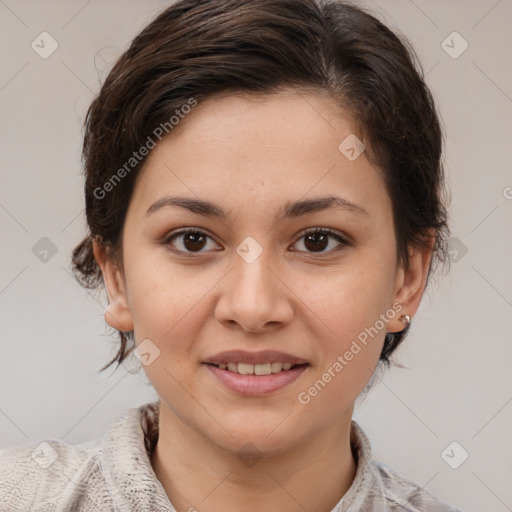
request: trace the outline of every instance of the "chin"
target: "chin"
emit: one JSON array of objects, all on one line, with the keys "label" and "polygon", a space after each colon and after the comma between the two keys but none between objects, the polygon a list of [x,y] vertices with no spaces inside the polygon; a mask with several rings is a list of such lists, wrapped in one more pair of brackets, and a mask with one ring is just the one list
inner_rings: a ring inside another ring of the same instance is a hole
[{"label": "chin", "polygon": [[238,455],[240,451],[253,449],[262,456],[269,457],[279,455],[302,442],[307,435],[306,431],[290,421],[290,416],[286,420],[287,415],[281,415],[278,420],[272,413],[267,419],[260,417],[258,421],[254,421],[254,416],[238,417],[236,422],[223,422],[223,428],[217,428],[213,437],[211,428],[205,429],[204,433],[217,445],[226,450]]}]

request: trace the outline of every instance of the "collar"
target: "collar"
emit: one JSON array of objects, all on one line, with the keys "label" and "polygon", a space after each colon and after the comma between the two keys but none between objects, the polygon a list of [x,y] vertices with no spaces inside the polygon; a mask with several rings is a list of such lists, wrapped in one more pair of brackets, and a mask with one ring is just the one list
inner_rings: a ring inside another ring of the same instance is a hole
[{"label": "collar", "polygon": [[152,467],[150,455],[156,444],[158,437],[159,402],[153,402],[133,409],[113,423],[103,440],[101,464],[107,488],[116,511],[129,512],[136,510],[140,512],[176,512],[169,500],[162,485],[156,477]]}]

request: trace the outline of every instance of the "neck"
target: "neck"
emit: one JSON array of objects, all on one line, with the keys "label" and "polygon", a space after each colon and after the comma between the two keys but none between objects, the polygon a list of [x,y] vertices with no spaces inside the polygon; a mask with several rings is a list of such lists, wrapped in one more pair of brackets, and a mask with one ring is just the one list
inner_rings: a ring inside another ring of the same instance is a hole
[{"label": "neck", "polygon": [[356,466],[350,446],[350,426],[352,410],[332,423],[328,428],[286,452],[270,456],[259,454],[255,458],[242,460],[237,453],[224,449],[184,423],[161,401],[159,423],[159,438],[152,455],[152,467],[173,505],[179,511],[209,511],[242,510],[249,512],[265,510],[270,512],[315,510],[321,512],[330,512],[348,490],[355,476]]}]

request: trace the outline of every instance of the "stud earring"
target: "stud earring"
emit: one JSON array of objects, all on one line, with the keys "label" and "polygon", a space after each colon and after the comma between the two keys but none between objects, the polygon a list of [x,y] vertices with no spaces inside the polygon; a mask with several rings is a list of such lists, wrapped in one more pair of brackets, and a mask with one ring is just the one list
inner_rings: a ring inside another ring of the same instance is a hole
[{"label": "stud earring", "polygon": [[408,325],[411,323],[411,317],[409,315],[405,314],[403,315],[401,315],[399,319],[401,321],[405,324]]}]

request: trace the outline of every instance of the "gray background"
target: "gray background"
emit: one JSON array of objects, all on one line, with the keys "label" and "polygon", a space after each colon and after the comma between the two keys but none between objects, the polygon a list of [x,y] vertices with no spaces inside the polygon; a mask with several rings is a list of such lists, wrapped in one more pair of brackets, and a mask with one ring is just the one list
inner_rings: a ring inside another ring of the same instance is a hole
[{"label": "gray background", "polygon": [[[387,0],[383,2],[366,2],[383,20],[406,35],[417,50],[442,113],[447,135],[446,167],[451,190],[452,268],[446,276],[433,282],[414,321],[412,333],[397,355],[407,369],[392,369],[356,411],[356,417],[371,439],[375,457],[465,511],[512,511],[512,435],[511,309],[512,189],[510,123],[512,112],[512,0]],[[56,1],[0,0],[0,101],[1,180],[0,199],[1,251],[0,300],[2,333],[0,363],[0,448],[38,442],[44,439],[61,439],[74,444],[102,436],[114,419],[126,411],[157,397],[144,376],[124,370],[95,373],[112,356],[115,345],[108,335],[103,316],[106,297],[82,290],[69,274],[69,255],[84,233],[84,220],[80,156],[83,115],[112,63],[138,31],[169,3],[161,1]],[[59,43],[56,51],[44,60],[30,45],[45,30]],[[57,252],[43,257],[37,249],[43,236],[51,240]],[[464,41],[449,35],[456,30],[470,46],[455,59]],[[449,466],[460,464],[465,450],[470,455],[456,470]]]}]

